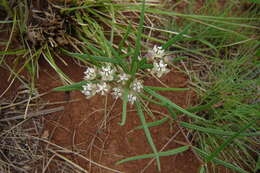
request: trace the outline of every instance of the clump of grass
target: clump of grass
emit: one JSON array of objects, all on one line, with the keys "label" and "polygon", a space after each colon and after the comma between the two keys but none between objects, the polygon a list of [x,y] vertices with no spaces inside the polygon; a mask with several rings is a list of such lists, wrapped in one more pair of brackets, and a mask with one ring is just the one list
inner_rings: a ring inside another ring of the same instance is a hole
[{"label": "clump of grass", "polygon": [[[6,42],[4,51],[1,52],[2,57],[0,63],[4,63],[6,55],[19,55],[19,58],[15,59],[14,67],[16,75],[19,75],[25,68],[29,73],[33,84],[38,77],[39,69],[39,59],[45,59],[54,69],[60,76],[64,83],[72,83],[72,80],[65,74],[61,70],[57,65],[57,61],[60,60],[64,62],[61,57],[62,52],[60,48],[64,48],[82,53],[86,53],[97,54],[96,49],[108,49],[108,47],[104,47],[102,40],[109,39],[113,43],[125,38],[122,38],[128,31],[128,39],[125,43],[131,45],[130,38],[134,39],[134,34],[130,33],[128,28],[131,28],[132,32],[136,32],[136,25],[130,25],[131,21],[139,14],[125,10],[125,6],[136,6],[134,2],[129,1],[121,2],[115,2],[111,0],[87,1],[76,2],[72,1],[66,4],[56,4],[45,2],[41,4],[34,3],[30,4],[25,0],[21,1],[13,1],[3,1],[2,6],[8,15],[6,21],[8,20],[13,21],[9,25],[4,21],[6,27],[11,26],[9,40]],[[20,39],[16,50],[11,49],[12,40]],[[76,62],[80,60],[84,64],[88,63],[85,60],[74,58]]]},{"label": "clump of grass", "polygon": [[[201,167],[201,171],[217,170],[217,165],[223,165],[238,172],[257,172],[259,168],[259,152],[256,147],[259,143],[259,115],[258,111],[259,103],[259,78],[259,52],[258,48],[259,44],[259,38],[257,34],[260,29],[256,24],[259,19],[260,14],[256,4],[243,1],[235,2],[226,2],[223,7],[216,1],[212,1],[204,3],[196,16],[190,4],[190,10],[182,14],[178,14],[169,11],[164,13],[175,15],[183,19],[182,24],[193,22],[192,30],[188,30],[187,33],[190,37],[179,42],[174,50],[175,54],[187,57],[181,61],[185,68],[183,69],[191,78],[191,86],[196,90],[200,97],[199,103],[206,106],[197,113],[207,121],[196,120],[189,123],[181,122],[181,126],[185,127],[191,130],[194,134],[193,141],[195,151],[204,158],[205,164]],[[169,29],[173,28],[181,30],[181,25],[178,25],[173,18],[173,22],[169,24]],[[212,165],[207,164],[211,162],[216,163]],[[214,7],[219,6],[219,8]]]}]

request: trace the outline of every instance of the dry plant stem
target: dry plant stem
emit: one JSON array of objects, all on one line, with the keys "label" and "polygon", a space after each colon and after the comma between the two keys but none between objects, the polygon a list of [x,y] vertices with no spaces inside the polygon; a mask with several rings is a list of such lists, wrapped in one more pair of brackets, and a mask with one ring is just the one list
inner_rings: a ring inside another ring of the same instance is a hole
[{"label": "dry plant stem", "polygon": [[8,86],[5,90],[0,96],[0,98],[2,98],[10,88],[15,80],[15,79],[14,77]]},{"label": "dry plant stem", "polygon": [[[50,135],[49,134],[49,138],[50,140],[53,136],[56,130],[59,126],[58,122],[59,123],[62,117],[63,116],[59,116],[57,121],[52,123],[56,125],[55,126],[52,131]],[[70,130],[62,126],[60,126],[60,127],[64,129],[68,132],[70,133]],[[47,148],[49,147],[47,143],[46,149]],[[64,114],[64,111],[63,112]]]},{"label": "dry plant stem", "polygon": [[76,164],[72,161],[63,156],[64,155],[59,154],[53,150],[49,148],[48,147],[48,151],[52,152],[55,156],[57,156],[70,164],[73,165],[73,166],[81,171],[83,171],[85,173],[89,173],[89,172],[78,165]]},{"label": "dry plant stem", "polygon": [[[102,147],[100,150],[101,150],[100,153],[99,160],[100,162],[103,154],[103,153],[106,141],[108,140],[109,135],[106,135],[105,139],[103,140]],[[112,105],[109,111],[106,116],[109,117],[117,101],[118,100],[115,100]],[[100,128],[101,129],[104,123],[103,121]],[[105,126],[105,128],[109,130],[109,127]],[[107,121],[107,119],[103,120],[106,121]],[[108,121],[110,121],[109,119]],[[101,170],[100,171],[101,173]]]},{"label": "dry plant stem", "polygon": [[28,136],[35,139],[37,139],[43,142],[59,149],[60,149],[59,152],[69,154],[73,154],[89,162],[90,162],[95,165],[102,168],[113,172],[121,173],[123,172],[107,167],[102,165],[87,158],[80,154],[76,152],[74,152],[68,149],[62,147],[51,142],[41,138],[33,136]]},{"label": "dry plant stem", "polygon": [[27,117],[28,110],[31,99],[31,94],[28,99],[28,100],[25,111],[24,116],[23,118],[26,119]]},{"label": "dry plant stem", "polygon": [[[180,132],[180,130],[179,130],[168,140],[170,141],[167,141],[163,147],[158,151],[161,152],[169,145],[169,144]],[[151,159],[147,165],[142,169],[140,173],[144,173],[144,172],[155,160],[155,158],[154,158],[152,159]]]},{"label": "dry plant stem", "polygon": [[[185,133],[184,133],[183,129],[180,125],[178,121],[177,123],[177,127],[178,126],[181,132],[185,138],[186,142],[191,146],[193,145],[192,144]],[[192,146],[191,149],[191,150],[197,159],[200,163],[202,166],[204,163],[203,161],[198,154],[192,149]]]},{"label": "dry plant stem", "polygon": [[[108,113],[107,110],[107,100],[108,98],[106,94],[105,101],[105,108],[103,109],[104,111],[104,118],[100,125],[99,126],[89,146],[90,150],[90,157],[91,159],[92,148],[94,145],[95,141],[98,136],[99,131],[102,131],[102,129],[106,129],[107,127],[107,119],[109,116],[111,112],[115,105],[116,101],[115,100],[110,110],[109,111]],[[100,151],[100,157],[99,159],[100,161],[103,153],[102,150],[103,152],[105,142],[108,138],[108,136],[106,136],[105,140],[100,139],[100,140],[102,144],[102,148],[100,149],[101,153]],[[89,170],[91,170],[91,162],[89,165]]]},{"label": "dry plant stem", "polygon": [[161,84],[165,87],[167,88],[171,88],[168,86],[159,79],[158,77],[151,73],[152,76]]},{"label": "dry plant stem", "polygon": [[105,109],[98,109],[96,110],[95,110],[89,114],[87,115],[89,116],[85,116],[87,117],[83,120],[82,121],[78,126],[81,126],[86,120],[87,122],[88,117],[96,113],[96,112],[100,112],[104,110]]},{"label": "dry plant stem", "polygon": [[13,127],[7,130],[1,134],[0,133],[0,137],[1,137],[10,132],[14,129],[26,122],[28,119],[26,119],[24,120],[13,126],[11,126]]},{"label": "dry plant stem", "polygon": [[[52,113],[64,110],[64,108],[65,107],[61,106],[60,107],[49,109],[44,110],[30,113],[27,114],[27,119],[38,116],[42,115],[46,115]],[[10,117],[10,118],[1,119],[0,122],[14,120],[23,119],[23,115],[19,115],[19,116]]]},{"label": "dry plant stem", "polygon": [[[15,30],[16,22],[14,23],[13,24],[9,38],[7,42],[7,43],[6,47],[4,51],[6,52],[8,49],[10,45],[11,41],[13,37],[13,34]],[[5,55],[3,55],[0,61],[0,64],[1,66],[3,59],[4,61]],[[16,19],[16,14],[15,17]]]},{"label": "dry plant stem", "polygon": [[[12,104],[5,106],[1,107],[0,110],[3,109],[5,109],[11,107],[16,106],[20,104],[22,104],[28,102],[29,99],[25,99],[25,100]],[[33,100],[43,96],[50,93],[52,91],[47,91],[47,92],[40,94],[39,94],[36,96],[31,98],[31,100]]]},{"label": "dry plant stem", "polygon": [[[72,103],[81,101],[81,99],[72,99],[74,100],[64,101],[60,101],[48,103],[37,104],[39,106],[44,106],[44,107],[48,105],[55,105],[67,103]],[[35,106],[36,104],[30,104],[31,106]]]},{"label": "dry plant stem", "polygon": [[105,98],[105,102],[104,106],[105,104],[104,113],[104,120],[102,121],[101,128],[104,126],[105,129],[106,127],[106,122],[108,114],[107,113],[107,105],[108,101],[108,97],[106,94]]},{"label": "dry plant stem", "polygon": [[54,154],[52,157],[48,159],[48,161],[44,167],[42,171],[42,173],[45,173],[49,165],[55,156]]},{"label": "dry plant stem", "polygon": [[18,167],[14,165],[10,162],[8,163],[1,160],[0,159],[0,163],[4,164],[2,165],[7,165],[11,166],[17,170],[21,171],[22,172],[28,172],[26,170]]}]

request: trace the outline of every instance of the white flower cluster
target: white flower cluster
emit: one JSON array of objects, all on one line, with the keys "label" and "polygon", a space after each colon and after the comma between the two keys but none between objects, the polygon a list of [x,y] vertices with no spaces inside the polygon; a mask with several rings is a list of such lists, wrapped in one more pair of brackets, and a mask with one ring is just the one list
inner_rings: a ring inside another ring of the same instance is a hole
[{"label": "white flower cluster", "polygon": [[[129,81],[131,76],[123,72],[117,72],[116,68],[113,67],[115,66],[108,65],[104,65],[106,66],[102,66],[98,71],[96,68],[87,67],[86,71],[84,73],[84,80],[89,81],[90,81],[90,83],[88,83],[82,86],[82,93],[87,97],[85,98],[90,98],[96,94],[105,95],[109,93],[110,92],[114,99],[122,98],[124,89],[123,89],[127,83],[127,81]],[[143,86],[143,82],[140,80],[136,79],[131,83],[130,88],[130,90],[128,96],[128,100],[132,105],[137,99],[137,93],[142,92]],[[102,82],[95,83],[94,81],[91,82],[91,80],[97,79]],[[112,86],[117,86],[115,87],[110,87]]]},{"label": "white flower cluster", "polygon": [[[114,99],[122,98],[125,88],[129,88],[129,92],[127,97],[129,102],[132,104],[137,100],[137,95],[143,91],[143,81],[138,79],[132,79],[130,75],[123,72],[119,70],[110,64],[106,64],[99,69],[95,68],[88,67],[84,73],[84,80],[91,82],[82,86],[82,92],[88,99],[96,94],[106,95],[110,92]],[[166,61],[165,57],[165,53],[162,48],[155,45],[151,51],[149,51],[150,59],[153,63],[153,68],[149,71],[158,77],[160,77],[165,74],[169,72]],[[142,61],[142,57],[139,56],[138,59]],[[95,81],[91,81],[95,79],[97,80]],[[101,82],[95,82],[97,81]]]},{"label": "white flower cluster", "polygon": [[170,71],[167,67],[167,58],[165,57],[165,53],[163,49],[161,48],[163,47],[159,47],[155,45],[151,51],[149,51],[150,55],[150,59],[153,63],[153,68],[151,69],[151,73],[155,75],[160,78],[163,75],[169,72]]}]

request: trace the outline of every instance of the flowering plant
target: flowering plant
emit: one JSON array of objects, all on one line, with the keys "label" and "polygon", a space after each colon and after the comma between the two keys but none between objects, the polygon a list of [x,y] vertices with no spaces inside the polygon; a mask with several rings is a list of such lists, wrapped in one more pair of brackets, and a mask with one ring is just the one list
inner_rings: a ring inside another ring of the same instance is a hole
[{"label": "flowering plant", "polygon": [[[166,52],[167,48],[173,44],[183,33],[181,33],[171,39],[161,46],[154,45],[153,49],[147,51],[145,55],[141,57],[141,39],[144,20],[144,2],[143,0],[139,26],[136,38],[135,48],[127,47],[125,50],[122,45],[124,45],[128,35],[125,36],[126,39],[122,41],[116,49],[112,46],[112,42],[107,41],[104,36],[104,50],[109,51],[104,54],[104,51],[97,48],[92,47],[93,52],[100,54],[98,56],[87,53],[83,54],[77,53],[72,53],[66,50],[61,50],[65,53],[70,56],[77,58],[85,63],[89,62],[84,73],[83,81],[68,86],[64,86],[53,89],[59,91],[64,91],[79,90],[89,99],[97,94],[104,95],[111,94],[116,99],[123,99],[122,110],[122,121],[119,125],[124,125],[126,121],[127,104],[129,103],[134,106],[141,121],[143,130],[152,149],[157,162],[158,168],[160,171],[160,161],[159,156],[160,154],[156,148],[150,133],[148,123],[147,125],[143,111],[143,99],[155,104],[166,107],[169,111],[170,116],[171,116],[175,119],[178,112],[197,119],[204,119],[180,107],[165,97],[155,92],[159,90],[168,91],[176,91],[185,90],[187,89],[173,88],[166,88],[160,87],[144,86],[143,81],[140,74],[147,72],[158,78],[161,77],[170,71],[168,66],[169,62]],[[188,149],[188,145],[168,152],[170,153],[175,153],[182,152]],[[117,163],[122,163],[131,160],[140,159],[137,156],[136,157],[125,159]]]},{"label": "flowering plant", "polygon": [[[97,67],[87,67],[84,73],[84,78],[83,78],[86,82],[90,82],[83,85],[81,92],[86,96],[87,100],[96,94],[105,95],[111,93],[114,98],[116,99],[120,98],[123,99],[123,91],[127,89],[129,90],[127,95],[128,101],[133,105],[138,98],[138,94],[143,91],[143,79],[138,79],[135,75],[131,75],[126,72],[118,65],[107,63],[103,63],[101,67],[98,70]],[[153,61],[153,67],[148,69],[149,72],[156,75],[159,78],[170,71],[167,67],[167,63],[165,61],[165,53],[162,48],[155,45],[153,49],[149,51],[150,55],[148,61]],[[144,56],[142,59],[139,55],[138,61],[147,61]],[[99,82],[92,83],[92,81],[97,81]]]}]

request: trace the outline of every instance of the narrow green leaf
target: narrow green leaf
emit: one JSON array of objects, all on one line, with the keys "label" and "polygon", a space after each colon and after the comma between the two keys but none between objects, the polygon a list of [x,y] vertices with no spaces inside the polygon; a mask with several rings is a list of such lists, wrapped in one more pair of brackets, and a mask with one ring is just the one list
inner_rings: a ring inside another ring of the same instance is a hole
[{"label": "narrow green leaf", "polygon": [[195,106],[187,108],[188,111],[191,112],[197,112],[209,109],[215,104],[218,103],[219,100],[218,99],[214,99],[212,100],[206,104],[202,105]]},{"label": "narrow green leaf", "polygon": [[[182,122],[179,124],[183,127],[202,132],[212,134],[224,136],[232,136],[236,134],[236,132],[228,131],[226,131],[218,129],[207,128],[203,127],[188,123],[184,122]],[[260,130],[259,132],[245,133],[240,133],[239,136],[260,136]]]},{"label": "narrow green leaf", "polygon": [[141,38],[143,30],[144,21],[145,7],[145,0],[142,0],[142,3],[140,15],[140,19],[139,23],[138,30],[136,38],[135,47],[136,45],[134,54],[132,58],[131,71],[132,74],[135,74],[138,69],[137,68],[138,56],[140,55],[141,45]]},{"label": "narrow green leaf", "polygon": [[[166,122],[167,120],[168,122],[168,117],[165,117],[157,121],[147,123],[147,127],[150,128],[151,127],[158,126]],[[143,127],[144,126],[139,126],[134,129],[138,130],[136,129],[142,129]]]},{"label": "narrow green leaf", "polygon": [[205,166],[203,165],[201,165],[199,173],[205,173]]},{"label": "narrow green leaf", "polygon": [[120,164],[130,161],[136,160],[149,158],[153,158],[157,156],[162,157],[175,155],[179,153],[181,153],[188,150],[189,148],[189,146],[182,146],[184,147],[180,147],[176,149],[169,150],[164,152],[160,152],[156,154],[152,153],[154,154],[148,154],[136,156],[128,158],[122,160],[117,162],[116,164]]},{"label": "narrow green leaf", "polygon": [[172,88],[158,87],[150,86],[146,86],[147,88],[157,91],[186,91],[190,89],[188,88]]},{"label": "narrow green leaf", "polygon": [[181,112],[191,117],[196,119],[205,120],[205,119],[194,114],[190,112],[189,112],[186,110],[175,104],[165,97],[162,96],[158,94],[152,90],[146,87],[144,87],[144,90],[148,93],[155,97],[156,98],[160,100],[164,103],[169,104],[167,105],[175,109],[176,109]]},{"label": "narrow green leaf", "polygon": [[144,63],[146,64],[141,64],[139,68],[145,70],[146,69],[150,69],[154,67],[152,66],[154,65],[150,64]]},{"label": "narrow green leaf", "polygon": [[88,54],[72,53],[64,49],[61,49],[64,53],[68,55],[76,58],[84,62],[86,62],[88,60],[92,61],[91,60],[102,62],[105,62],[115,64],[120,64],[120,63],[117,59],[113,58],[111,58],[100,56],[93,56]]},{"label": "narrow green leaf", "polygon": [[225,141],[222,145],[221,143],[221,146],[220,146],[212,153],[211,154],[207,159],[207,161],[210,161],[216,157],[217,157],[220,152],[228,145],[236,138],[240,136],[239,135],[255,123],[255,121],[252,121],[242,128],[237,132],[231,136],[226,140]]},{"label": "narrow green leaf", "polygon": [[4,21],[0,20],[0,24],[2,24],[13,23],[15,21],[10,20],[6,20]]},{"label": "narrow green leaf", "polygon": [[258,4],[260,4],[260,0],[248,0],[248,1]]},{"label": "narrow green leaf", "polygon": [[184,30],[177,35],[176,35],[172,38],[167,41],[162,47],[163,49],[167,49],[169,47],[174,43],[178,41],[183,38],[183,36],[188,30],[192,25],[192,23],[190,24],[184,28]]},{"label": "narrow green leaf", "polygon": [[145,95],[140,93],[139,96],[140,96],[144,99],[154,104],[156,104],[160,106],[164,106],[166,105],[162,103],[154,100],[150,98]]},{"label": "narrow green leaf", "polygon": [[161,170],[160,161],[158,154],[158,152],[154,143],[150,132],[146,122],[145,117],[142,110],[141,103],[137,100],[135,103],[135,104],[137,111],[138,114],[142,124],[146,137],[155,155],[154,157],[156,158],[157,166],[159,171]]},{"label": "narrow green leaf", "polygon": [[122,50],[123,46],[125,43],[131,31],[132,23],[131,21],[128,25],[127,29],[121,41],[120,40],[119,47],[118,45],[120,52]]},{"label": "narrow green leaf", "polygon": [[19,50],[9,51],[0,51],[0,55],[18,55],[23,54],[27,52],[27,50],[23,49]]},{"label": "narrow green leaf", "polygon": [[52,56],[49,49],[48,48],[48,47],[45,48],[47,49],[46,53],[42,53],[45,59],[54,70],[58,73],[61,78],[62,79],[69,83],[69,84],[73,83],[69,77],[65,74],[64,73],[56,64],[55,61]]},{"label": "narrow green leaf", "polygon": [[88,81],[81,81],[81,82],[70,84],[72,85],[68,85],[54,88],[53,91],[66,91],[81,90],[82,88],[82,86],[90,82]]},{"label": "narrow green leaf", "polygon": [[[248,172],[241,168],[232,164],[219,159],[213,158],[212,162],[216,164],[218,164],[231,169],[240,173],[248,173]],[[192,148],[200,155],[204,158],[208,158],[209,156],[209,154],[205,153],[205,152],[198,148],[193,146]]]},{"label": "narrow green leaf", "polygon": [[122,119],[121,123],[118,124],[121,126],[123,126],[125,124],[126,120],[127,109],[128,97],[129,90],[127,89],[124,90],[123,99],[123,106],[122,115]]},{"label": "narrow green leaf", "polygon": [[168,106],[166,106],[168,110],[168,111],[173,119],[176,120],[177,120],[177,113],[175,112],[174,111],[172,107]]}]

